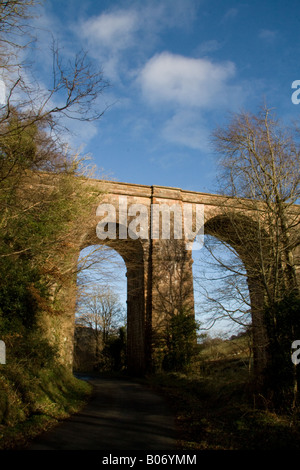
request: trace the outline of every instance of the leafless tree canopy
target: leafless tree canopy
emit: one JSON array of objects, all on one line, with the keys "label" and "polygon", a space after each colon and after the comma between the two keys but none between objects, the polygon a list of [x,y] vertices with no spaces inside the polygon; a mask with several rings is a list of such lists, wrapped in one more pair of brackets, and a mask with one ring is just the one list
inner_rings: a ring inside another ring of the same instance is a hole
[{"label": "leafless tree canopy", "polygon": [[[64,60],[57,42],[54,38],[49,46],[49,52],[52,56],[52,68],[48,72],[48,83],[42,84],[33,74],[32,64],[25,64],[19,53],[22,49],[29,48],[30,41],[33,41],[35,32],[29,21],[35,14],[38,3],[36,0],[9,0],[5,2],[0,2],[0,73],[1,82],[5,87],[5,101],[0,110],[0,136],[6,136],[11,130],[8,125],[13,113],[18,113],[18,128],[22,130],[31,125],[41,122],[51,135],[57,128],[56,140],[60,131],[68,129],[67,119],[73,119],[83,121],[91,121],[99,119],[103,114],[106,107],[99,100],[102,94],[109,84],[104,78],[102,70],[92,64],[85,51],[78,51],[72,59]],[[30,37],[27,42],[24,38]]]},{"label": "leafless tree canopy", "polygon": [[295,204],[299,200],[300,192],[299,182],[300,152],[299,130],[296,126],[284,127],[269,109],[264,108],[256,115],[245,113],[234,115],[229,125],[222,129],[214,130],[213,139],[217,151],[221,156],[220,162],[222,170],[220,179],[222,192],[231,196],[243,197],[258,201],[263,201],[269,209],[273,209],[273,205],[278,203]]},{"label": "leafless tree canopy", "polygon": [[93,331],[98,340],[98,336],[101,335],[102,344],[106,343],[110,334],[116,332],[117,330],[122,324],[124,320],[124,314],[123,309],[120,303],[119,297],[116,292],[109,288],[103,289],[103,287],[95,286],[93,288],[84,292],[79,300],[78,305],[76,320],[77,325],[81,325],[89,328]]},{"label": "leafless tree canopy", "polygon": [[253,325],[253,314],[255,317],[256,329],[261,339],[261,348],[266,347],[269,341],[264,330],[265,316],[266,309],[273,310],[278,303],[292,294],[299,295],[299,250],[300,238],[299,234],[300,214],[299,200],[300,190],[300,151],[299,130],[296,125],[287,127],[282,124],[271,110],[264,107],[256,114],[246,113],[234,114],[228,124],[213,133],[213,142],[219,158],[220,171],[219,176],[220,191],[224,198],[224,203],[220,210],[206,224],[205,247],[200,257],[201,265],[206,266],[207,280],[201,267],[194,266],[195,276],[195,289],[201,292],[205,299],[203,303],[209,313],[210,324],[221,318],[230,318],[242,326]]}]

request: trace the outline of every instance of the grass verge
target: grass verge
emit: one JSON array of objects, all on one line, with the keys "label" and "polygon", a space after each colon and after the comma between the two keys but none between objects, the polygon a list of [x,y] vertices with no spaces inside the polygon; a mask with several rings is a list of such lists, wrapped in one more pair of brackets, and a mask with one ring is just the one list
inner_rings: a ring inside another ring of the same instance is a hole
[{"label": "grass verge", "polygon": [[68,417],[72,414],[78,412],[86,402],[92,387],[87,383],[77,379],[70,372],[59,366],[54,369],[42,369],[36,373],[30,370],[26,370],[20,365],[14,364],[0,366],[0,450],[8,450],[23,447],[26,443],[37,435],[53,426],[59,421]]},{"label": "grass verge", "polygon": [[225,353],[222,345],[222,354],[212,355],[206,349],[188,373],[162,373],[147,378],[150,386],[163,392],[175,414],[179,437],[178,442],[178,449],[189,451],[216,450],[296,450],[300,449],[300,416],[299,411],[292,414],[279,414],[269,409],[267,403],[262,407],[258,408],[252,392],[249,359],[245,356],[238,357]]}]

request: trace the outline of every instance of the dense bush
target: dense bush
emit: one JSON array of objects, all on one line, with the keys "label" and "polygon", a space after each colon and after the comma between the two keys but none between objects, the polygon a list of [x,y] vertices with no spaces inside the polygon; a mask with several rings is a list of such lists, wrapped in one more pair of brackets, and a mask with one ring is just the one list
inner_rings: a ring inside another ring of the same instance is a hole
[{"label": "dense bush", "polygon": [[269,340],[268,349],[267,349],[269,358],[267,367],[264,376],[264,389],[266,395],[272,402],[274,408],[288,408],[295,407],[299,398],[298,393],[300,385],[300,373],[299,366],[294,365],[291,358],[292,351],[291,347],[293,340],[300,340],[300,300],[297,295],[292,294],[285,297],[271,308],[267,309],[265,315]]}]

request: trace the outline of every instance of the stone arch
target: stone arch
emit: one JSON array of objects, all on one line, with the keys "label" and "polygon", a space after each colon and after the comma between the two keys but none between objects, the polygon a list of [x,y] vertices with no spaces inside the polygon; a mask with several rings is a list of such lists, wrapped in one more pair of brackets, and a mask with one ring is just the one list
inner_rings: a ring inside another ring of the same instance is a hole
[{"label": "stone arch", "polygon": [[211,235],[231,245],[242,261],[247,275],[247,279],[251,308],[251,316],[252,322],[251,326],[253,342],[253,366],[256,374],[259,376],[264,369],[267,362],[267,334],[265,329],[264,316],[265,296],[259,269],[257,269],[258,264],[257,254],[260,251],[256,249],[258,243],[262,242],[261,235],[259,240],[256,236],[261,233],[256,222],[248,215],[232,212],[227,214],[219,213],[208,216],[205,222],[204,229],[205,234]]},{"label": "stone arch", "polygon": [[81,242],[80,250],[88,246],[95,245],[104,245],[115,250],[123,259],[126,265],[127,289],[127,360],[128,370],[131,374],[140,375],[144,373],[147,361],[147,310],[146,293],[147,287],[146,282],[147,278],[146,274],[144,241],[140,239],[134,239],[129,232],[129,238],[123,239],[119,239],[120,224],[117,224],[117,234],[116,239],[101,240],[96,236],[95,225],[85,234]]}]

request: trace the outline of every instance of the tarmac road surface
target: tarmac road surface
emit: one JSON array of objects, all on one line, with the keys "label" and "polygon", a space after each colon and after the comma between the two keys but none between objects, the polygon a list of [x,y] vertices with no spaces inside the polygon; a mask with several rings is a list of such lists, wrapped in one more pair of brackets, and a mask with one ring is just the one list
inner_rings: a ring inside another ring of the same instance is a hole
[{"label": "tarmac road surface", "polygon": [[126,379],[93,378],[89,380],[94,385],[94,393],[88,404],[77,414],[37,437],[25,450],[151,450],[176,450],[176,433],[173,415],[162,397],[136,382]]}]

